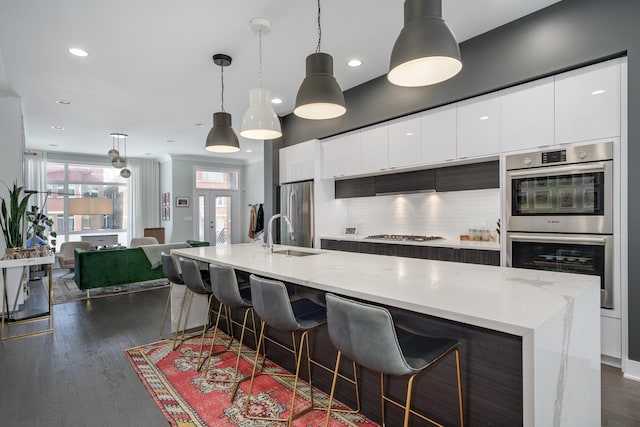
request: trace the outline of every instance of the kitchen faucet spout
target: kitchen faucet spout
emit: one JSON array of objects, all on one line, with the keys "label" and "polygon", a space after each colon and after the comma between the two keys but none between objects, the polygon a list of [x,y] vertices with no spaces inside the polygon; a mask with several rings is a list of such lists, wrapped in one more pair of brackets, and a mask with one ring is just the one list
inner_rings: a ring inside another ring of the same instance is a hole
[{"label": "kitchen faucet spout", "polygon": [[268,233],[267,242],[265,242],[265,246],[268,252],[273,253],[273,242],[272,225],[274,220],[280,218],[284,219],[287,224],[289,235],[293,235],[294,232],[292,224],[290,220],[286,215],[278,213],[273,215],[269,220],[267,230],[268,228]]}]

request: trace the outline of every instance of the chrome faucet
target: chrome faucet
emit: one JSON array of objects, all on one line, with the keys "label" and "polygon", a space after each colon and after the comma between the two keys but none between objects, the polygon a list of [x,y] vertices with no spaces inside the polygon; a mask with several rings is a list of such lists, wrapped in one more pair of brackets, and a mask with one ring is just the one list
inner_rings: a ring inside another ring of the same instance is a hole
[{"label": "chrome faucet", "polygon": [[292,224],[288,217],[286,215],[278,213],[273,215],[268,222],[268,237],[265,246],[270,253],[273,252],[273,243],[272,224],[275,219],[280,218],[284,219],[287,224],[289,235],[293,235],[294,232]]}]

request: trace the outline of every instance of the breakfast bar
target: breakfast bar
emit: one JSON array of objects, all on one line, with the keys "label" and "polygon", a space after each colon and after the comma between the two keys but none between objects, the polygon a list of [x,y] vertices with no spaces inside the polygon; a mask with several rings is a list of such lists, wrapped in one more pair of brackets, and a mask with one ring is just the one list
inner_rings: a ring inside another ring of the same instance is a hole
[{"label": "breakfast bar", "polygon": [[[226,266],[261,276],[279,280],[319,294],[330,292],[387,306],[400,324],[426,335],[441,335],[461,341],[463,396],[466,425],[587,426],[600,424],[600,290],[598,277],[542,271],[313,249],[276,246],[270,254],[258,243],[171,250],[173,255]],[[415,404],[433,410],[448,425],[455,425],[455,402],[439,402],[440,395],[449,393],[449,387],[456,387],[444,363],[443,372],[435,371],[436,382],[428,373],[416,389]],[[365,401],[374,397],[363,393]]]}]

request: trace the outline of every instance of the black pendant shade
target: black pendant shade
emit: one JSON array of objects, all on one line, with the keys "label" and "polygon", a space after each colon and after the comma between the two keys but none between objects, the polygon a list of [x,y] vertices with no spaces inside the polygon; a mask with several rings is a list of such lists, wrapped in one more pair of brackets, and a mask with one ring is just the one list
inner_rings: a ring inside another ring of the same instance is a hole
[{"label": "black pendant shade", "polygon": [[387,76],[389,81],[396,85],[410,87],[425,86],[441,82],[454,76],[463,68],[458,44],[451,30],[442,18],[442,0],[405,0],[404,7],[404,26],[394,45],[390,60],[390,70]]},{"label": "black pendant shade", "polygon": [[232,153],[240,150],[238,139],[232,127],[232,118],[230,114],[226,112],[216,112],[213,116],[213,126],[207,137],[205,149],[210,152],[227,153]]},{"label": "black pendant shade", "polygon": [[322,53],[316,53],[309,55],[306,59],[306,76],[298,90],[294,112],[296,116],[308,119],[320,120],[334,118],[345,114],[346,110],[344,96],[333,74],[333,59],[330,54]]},{"label": "black pendant shade", "polygon": [[214,54],[213,59],[214,63],[221,68],[221,111],[213,114],[213,126],[206,139],[205,150],[210,152],[223,153],[232,153],[240,150],[239,141],[232,127],[232,115],[224,111],[224,67],[231,66],[232,58],[225,54]]}]

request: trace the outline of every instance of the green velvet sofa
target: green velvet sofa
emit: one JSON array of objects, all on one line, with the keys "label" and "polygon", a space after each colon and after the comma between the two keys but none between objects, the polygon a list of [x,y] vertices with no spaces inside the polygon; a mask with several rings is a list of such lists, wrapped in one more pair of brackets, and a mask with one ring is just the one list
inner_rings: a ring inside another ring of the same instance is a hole
[{"label": "green velvet sofa", "polygon": [[[153,266],[142,247],[135,248],[100,250],[93,250],[75,249],[75,283],[81,290],[133,283],[157,280],[165,277],[161,265]],[[189,246],[208,246],[209,242],[188,241]],[[164,245],[160,243],[159,247],[170,249],[172,244]]]}]

